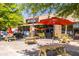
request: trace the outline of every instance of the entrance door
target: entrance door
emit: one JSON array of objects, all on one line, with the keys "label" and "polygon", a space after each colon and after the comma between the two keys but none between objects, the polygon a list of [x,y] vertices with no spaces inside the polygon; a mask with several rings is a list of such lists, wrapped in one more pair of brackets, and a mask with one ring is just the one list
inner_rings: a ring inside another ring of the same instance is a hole
[{"label": "entrance door", "polygon": [[46,34],[46,38],[49,39],[51,39],[53,35],[53,26],[48,26],[48,28],[45,33]]},{"label": "entrance door", "polygon": [[79,40],[79,29],[74,29],[74,36],[73,34],[74,38],[75,39]]}]

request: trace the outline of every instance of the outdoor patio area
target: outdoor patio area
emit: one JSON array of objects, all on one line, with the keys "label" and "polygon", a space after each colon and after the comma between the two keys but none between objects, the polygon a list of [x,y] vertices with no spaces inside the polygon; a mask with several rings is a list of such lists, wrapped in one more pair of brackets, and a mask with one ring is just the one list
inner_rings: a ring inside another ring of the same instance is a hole
[{"label": "outdoor patio area", "polygon": [[79,56],[79,12],[78,14],[79,10],[79,4],[71,3],[65,3],[67,4],[63,3],[33,3],[35,4],[29,3],[0,3],[0,56]]},{"label": "outdoor patio area", "polygon": [[[39,52],[38,51],[39,49],[37,48],[41,45],[42,46],[50,44],[55,44],[56,46],[57,42],[56,40],[46,39],[38,39],[37,42],[37,44],[34,44],[28,45],[24,43],[24,40],[14,41],[8,42],[4,41],[0,41],[0,56],[38,56]],[[71,55],[74,56],[79,56],[79,42],[77,41],[73,41],[68,44],[65,44],[66,51],[67,49]]]}]

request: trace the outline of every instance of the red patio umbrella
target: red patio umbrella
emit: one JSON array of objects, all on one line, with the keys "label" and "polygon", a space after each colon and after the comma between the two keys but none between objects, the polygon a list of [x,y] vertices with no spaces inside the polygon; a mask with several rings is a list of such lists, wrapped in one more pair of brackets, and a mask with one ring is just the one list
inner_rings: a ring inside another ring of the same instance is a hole
[{"label": "red patio umbrella", "polygon": [[60,25],[62,25],[57,21],[55,21],[51,18],[46,19],[40,20],[40,22],[36,22],[39,24],[48,25],[57,25],[55,24]]},{"label": "red patio umbrella", "polygon": [[69,20],[62,18],[59,19],[61,20],[60,23],[61,25],[65,25],[65,34],[67,34],[67,25],[68,25],[76,23]]},{"label": "red patio umbrella", "polygon": [[66,19],[62,18],[53,17],[51,18],[40,20],[41,21],[36,23],[40,24],[49,25],[67,25],[75,23],[73,22],[72,22]]},{"label": "red patio umbrella", "polygon": [[52,20],[53,20],[54,18],[55,22],[59,22],[61,26],[62,25],[65,25],[65,34],[67,34],[67,25],[73,24],[76,23],[63,18],[52,17],[51,21]]},{"label": "red patio umbrella", "polygon": [[66,29],[65,27],[66,30],[65,33],[67,32],[67,25],[74,24],[74,22],[68,20],[63,18],[52,17],[52,18],[45,19],[43,20],[39,20],[41,21],[37,23],[39,24],[50,25],[66,25]]},{"label": "red patio umbrella", "polygon": [[69,20],[63,18],[59,18],[63,21],[59,22],[63,25],[68,25],[76,23]]},{"label": "red patio umbrella", "polygon": [[59,23],[55,25],[67,25],[74,24],[74,22],[68,20],[63,18],[52,17],[50,20],[52,22],[54,22]]}]

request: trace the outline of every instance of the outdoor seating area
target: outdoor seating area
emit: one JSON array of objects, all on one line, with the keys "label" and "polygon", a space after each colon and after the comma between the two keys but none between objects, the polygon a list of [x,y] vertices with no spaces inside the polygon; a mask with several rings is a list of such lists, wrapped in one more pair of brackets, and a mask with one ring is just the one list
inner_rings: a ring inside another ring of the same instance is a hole
[{"label": "outdoor seating area", "polygon": [[[0,55],[17,55],[21,54],[26,56],[67,56],[78,55],[79,57],[79,19],[78,21],[79,17],[78,18],[79,14],[79,9],[78,11],[79,4],[76,4],[72,3],[74,4],[66,3],[67,4],[61,3],[63,4],[59,3],[35,3],[33,4],[29,3],[25,4],[19,3],[10,3],[12,4],[6,3],[1,3],[0,6],[0,46],[1,44],[0,49]],[[23,53],[20,53],[21,52]]]},{"label": "outdoor seating area", "polygon": [[[17,43],[17,39],[19,39],[23,40],[23,42],[26,46],[25,47],[28,49],[26,49],[28,53],[34,52],[29,50],[32,46],[34,45],[38,45],[36,47],[38,48],[33,47],[32,51],[33,50],[38,52],[38,56],[59,56],[59,55],[63,56],[67,56],[71,55],[67,52],[68,51],[64,49],[66,49],[65,43],[66,45],[69,44],[71,41],[72,43],[73,38],[70,37],[67,33],[67,27],[65,27],[65,33],[59,33],[55,32],[57,33],[53,32],[57,29],[54,28],[54,25],[58,25],[62,26],[63,24],[63,26],[71,24],[73,24],[75,23],[70,21],[64,20],[61,18],[53,17],[51,18],[50,18],[46,20],[46,19],[39,21],[41,22],[37,22],[39,26],[40,23],[41,24],[46,26],[45,30],[44,28],[40,28],[40,30],[38,27],[39,31],[36,31],[37,29],[34,30],[34,25],[31,29],[31,26],[34,24],[30,25],[29,29],[30,27],[30,30],[28,31],[23,31],[23,29],[18,31],[17,33],[13,33],[11,28],[7,31],[9,31],[7,36],[6,36],[4,40],[9,42],[12,41],[16,41]],[[28,48],[26,47],[30,47],[30,48]],[[29,46],[31,45],[31,47]],[[54,29],[51,29],[52,28]],[[42,29],[44,30],[41,30]]]}]

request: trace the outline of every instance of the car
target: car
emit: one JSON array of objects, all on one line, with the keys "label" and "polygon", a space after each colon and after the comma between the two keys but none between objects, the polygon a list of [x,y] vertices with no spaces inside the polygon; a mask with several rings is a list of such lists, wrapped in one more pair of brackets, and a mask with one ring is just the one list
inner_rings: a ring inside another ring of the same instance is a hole
[{"label": "car", "polygon": [[7,32],[5,31],[0,31],[0,40],[5,39],[6,35],[7,37]]}]

